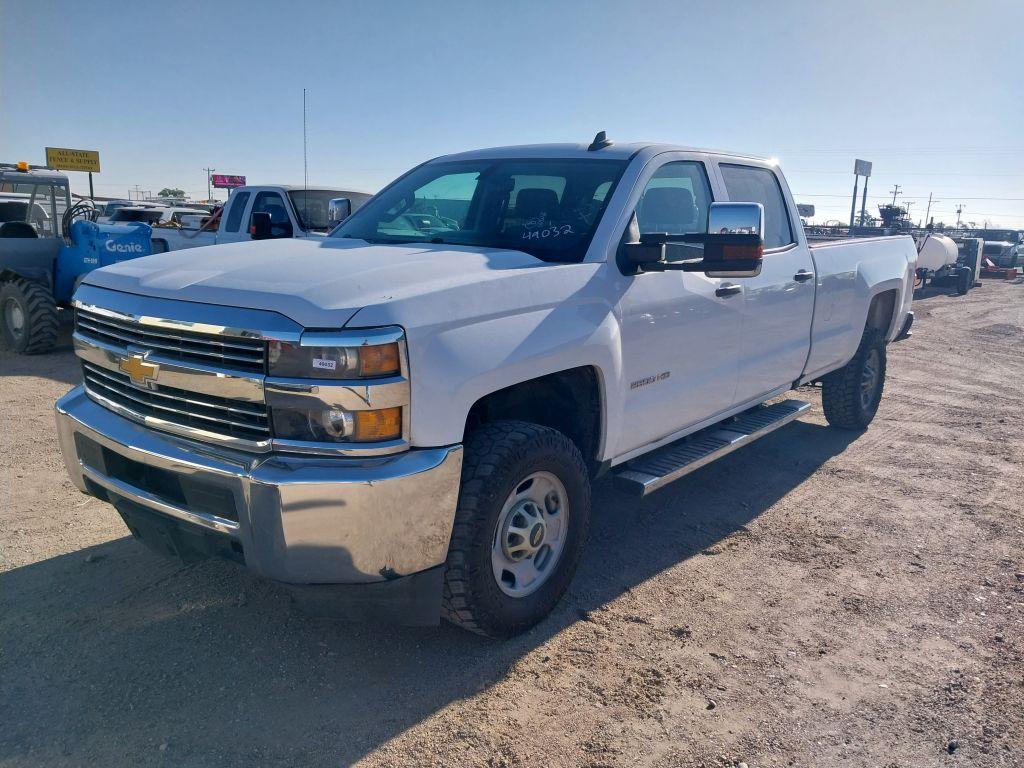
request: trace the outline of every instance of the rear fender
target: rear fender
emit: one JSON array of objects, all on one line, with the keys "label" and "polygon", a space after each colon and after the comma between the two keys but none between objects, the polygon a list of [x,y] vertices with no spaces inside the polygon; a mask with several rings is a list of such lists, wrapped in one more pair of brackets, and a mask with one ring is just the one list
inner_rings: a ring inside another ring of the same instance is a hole
[{"label": "rear fender", "polygon": [[22,278],[52,286],[52,278],[55,268],[56,260],[64,240],[56,238],[0,238],[0,280],[7,281],[17,278]]}]

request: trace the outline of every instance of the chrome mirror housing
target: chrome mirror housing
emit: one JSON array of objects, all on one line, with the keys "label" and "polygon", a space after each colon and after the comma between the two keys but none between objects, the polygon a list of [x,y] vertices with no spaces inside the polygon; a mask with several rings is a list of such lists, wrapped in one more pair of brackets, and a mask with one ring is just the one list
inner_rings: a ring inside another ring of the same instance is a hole
[{"label": "chrome mirror housing", "polygon": [[718,202],[710,205],[707,231],[709,235],[755,235],[761,238],[764,228],[764,208],[760,203],[746,202]]},{"label": "chrome mirror housing", "polygon": [[333,228],[349,217],[352,212],[351,199],[340,197],[329,200],[328,217],[328,227]]}]

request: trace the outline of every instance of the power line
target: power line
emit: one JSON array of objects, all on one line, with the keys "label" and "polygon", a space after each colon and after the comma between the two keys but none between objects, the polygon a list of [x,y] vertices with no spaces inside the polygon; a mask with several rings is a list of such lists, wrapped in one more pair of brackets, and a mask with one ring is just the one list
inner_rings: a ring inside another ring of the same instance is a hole
[{"label": "power line", "polygon": [[[912,172],[894,171],[887,175],[914,176],[942,176],[961,177],[966,176],[984,178],[990,177],[1003,178],[1024,178],[1024,173],[990,173],[968,172]],[[787,176],[791,177],[796,174],[837,175],[847,175],[847,171],[831,171],[785,168]]]},{"label": "power line", "polygon": [[[990,197],[970,197],[956,196],[961,200],[985,200],[1015,202],[1019,202],[1024,201],[1024,198]],[[845,199],[846,195],[836,194],[822,194],[824,193],[804,194],[794,193],[794,197],[820,197],[843,198]],[[923,196],[907,196],[900,194],[906,200],[926,200],[927,198]],[[869,195],[869,198],[875,200],[888,199],[888,195]],[[949,193],[940,193],[944,195]]]}]

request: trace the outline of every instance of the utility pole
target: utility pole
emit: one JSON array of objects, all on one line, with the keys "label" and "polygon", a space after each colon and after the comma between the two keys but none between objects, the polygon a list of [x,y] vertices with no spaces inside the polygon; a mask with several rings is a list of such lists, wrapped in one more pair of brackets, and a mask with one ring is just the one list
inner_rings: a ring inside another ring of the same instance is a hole
[{"label": "utility pole", "polygon": [[940,200],[933,200],[933,193],[930,192],[927,207],[925,219],[925,224],[927,225],[929,221],[930,212],[930,208],[934,201],[936,203],[943,202]]},{"label": "utility pole", "polygon": [[957,215],[957,219],[956,228],[959,229],[960,227],[961,214],[964,209],[963,204],[958,204],[956,209]]},{"label": "utility pole", "polygon": [[207,201],[212,200],[211,193],[211,173],[217,169],[214,168],[203,168],[207,175]]},{"label": "utility pole", "polygon": [[893,196],[893,200],[892,205],[895,206],[896,204],[896,199],[898,194],[901,194],[901,188],[899,184],[895,184],[892,192]]}]

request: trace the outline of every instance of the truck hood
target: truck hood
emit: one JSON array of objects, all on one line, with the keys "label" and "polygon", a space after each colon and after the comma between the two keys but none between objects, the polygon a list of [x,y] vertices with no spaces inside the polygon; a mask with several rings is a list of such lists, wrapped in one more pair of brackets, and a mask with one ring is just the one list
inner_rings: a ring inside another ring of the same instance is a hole
[{"label": "truck hood", "polygon": [[88,273],[84,283],[131,294],[217,305],[275,311],[308,328],[342,328],[362,307],[399,302],[406,297],[423,295],[502,278],[512,272],[553,267],[523,252],[427,244],[397,245],[370,245],[363,241],[333,238],[258,241],[179,250],[122,262]]}]

